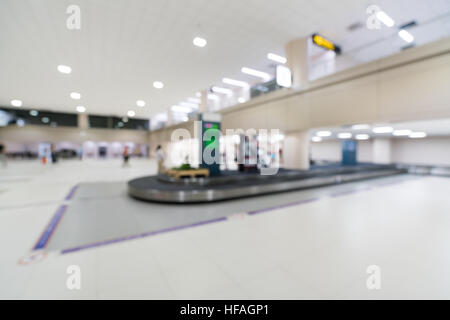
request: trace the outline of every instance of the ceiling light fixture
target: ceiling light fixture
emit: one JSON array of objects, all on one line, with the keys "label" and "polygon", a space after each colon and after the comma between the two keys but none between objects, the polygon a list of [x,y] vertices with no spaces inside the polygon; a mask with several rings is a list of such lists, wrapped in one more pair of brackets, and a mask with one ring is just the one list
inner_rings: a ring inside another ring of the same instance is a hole
[{"label": "ceiling light fixture", "polygon": [[412,134],[412,130],[404,129],[406,130],[395,130],[393,133],[394,136],[410,136],[408,135]]},{"label": "ceiling light fixture", "polygon": [[207,41],[204,39],[199,37],[195,37],[193,40],[193,43],[195,46],[203,48],[204,47],[207,45]]},{"label": "ceiling light fixture", "polygon": [[80,100],[81,98],[81,94],[77,92],[72,92],[71,94],[70,92],[70,97],[75,100]]},{"label": "ceiling light fixture", "polygon": [[134,117],[136,115],[135,111],[131,110],[130,109],[127,113],[127,116],[130,117]]},{"label": "ceiling light fixture", "polygon": [[410,134],[409,137],[410,138],[416,139],[423,138],[427,137],[427,134],[424,132],[414,132]]},{"label": "ceiling light fixture", "polygon": [[353,125],[351,128],[354,130],[366,130],[370,129],[370,125],[366,124],[356,124],[358,125]]},{"label": "ceiling light fixture", "polygon": [[268,53],[267,56],[268,59],[279,63],[285,64],[287,61],[288,60],[284,57],[273,53]]},{"label": "ceiling light fixture", "polygon": [[136,103],[137,106],[140,107],[145,107],[146,103],[145,101],[141,100],[137,100]]},{"label": "ceiling light fixture", "polygon": [[11,102],[10,102],[12,106],[17,107],[21,107],[23,104],[21,100],[13,99],[15,100],[11,100]]},{"label": "ceiling light fixture", "polygon": [[321,142],[322,140],[322,138],[317,136],[313,136],[311,140],[314,142]]},{"label": "ceiling light fixture", "polygon": [[241,70],[242,73],[256,77],[263,79],[265,81],[269,81],[271,78],[271,76],[267,73],[253,69],[245,67],[244,66]]},{"label": "ceiling light fixture", "polygon": [[64,65],[59,65],[58,64],[57,69],[60,73],[66,74],[70,74],[72,71],[71,67]]},{"label": "ceiling light fixture", "polygon": [[359,134],[354,137],[358,140],[369,140],[370,138],[371,137],[367,134]]},{"label": "ceiling light fixture", "polygon": [[393,19],[383,11],[379,10],[376,14],[377,19],[379,20],[388,27],[390,27],[394,26],[395,23]]},{"label": "ceiling light fixture", "polygon": [[157,81],[153,82],[153,84],[154,88],[159,89],[165,88],[164,87],[164,83],[160,81]]},{"label": "ceiling light fixture", "polygon": [[352,138],[352,134],[350,133],[339,133],[338,136],[339,139],[348,139]]},{"label": "ceiling light fixture", "polygon": [[241,104],[246,102],[246,99],[242,97],[240,97],[239,99],[238,97],[238,102],[241,103]]},{"label": "ceiling light fixture", "polygon": [[329,137],[333,134],[329,131],[320,131],[315,134],[319,137]]},{"label": "ceiling light fixture", "polygon": [[410,43],[414,41],[414,38],[412,34],[407,31],[403,29],[399,31],[398,34],[402,39],[408,43]]},{"label": "ceiling light fixture", "polygon": [[228,95],[232,95],[233,93],[234,92],[230,89],[214,86],[210,89],[214,92],[217,93],[219,93]]},{"label": "ceiling light fixture", "polygon": [[86,108],[83,106],[77,106],[76,109],[77,112],[82,113],[86,112]]},{"label": "ceiling light fixture", "polygon": [[393,128],[391,127],[377,127],[372,129],[373,132],[378,134],[391,133],[393,132]]},{"label": "ceiling light fixture", "polygon": [[245,88],[249,88],[249,84],[246,82],[232,79],[228,78],[224,78],[223,77],[222,82],[226,84],[240,87]]}]

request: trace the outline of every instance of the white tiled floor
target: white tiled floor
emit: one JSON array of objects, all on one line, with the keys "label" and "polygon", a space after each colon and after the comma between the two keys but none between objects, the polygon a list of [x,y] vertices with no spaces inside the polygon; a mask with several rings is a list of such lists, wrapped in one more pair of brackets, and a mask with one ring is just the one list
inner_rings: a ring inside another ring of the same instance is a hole
[{"label": "white tiled floor", "polygon": [[[450,178],[425,177],[344,196],[323,198],[315,202],[276,210],[256,215],[116,244],[65,255],[51,253],[41,262],[25,266],[18,265],[18,259],[27,254],[73,185],[87,181],[121,181],[155,172],[155,163],[147,160],[133,160],[130,168],[122,168],[118,161],[63,162],[55,166],[42,167],[38,162],[11,162],[7,169],[0,169],[0,298],[30,298],[87,299],[103,298],[186,299],[309,299],[450,298]],[[82,288],[78,291],[68,290],[66,268],[73,264],[81,266]],[[378,265],[381,269],[382,290],[368,290],[366,286],[368,265]]]}]

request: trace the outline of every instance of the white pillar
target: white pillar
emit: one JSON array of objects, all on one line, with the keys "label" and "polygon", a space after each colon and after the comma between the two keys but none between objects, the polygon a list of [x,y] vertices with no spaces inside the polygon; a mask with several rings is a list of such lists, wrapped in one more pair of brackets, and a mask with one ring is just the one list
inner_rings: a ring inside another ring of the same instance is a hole
[{"label": "white pillar", "polygon": [[310,142],[309,135],[308,131],[304,131],[285,135],[282,158],[284,168],[290,169],[294,169],[309,170],[309,150]]},{"label": "white pillar", "polygon": [[167,112],[167,120],[165,126],[166,127],[172,126],[174,124],[173,113],[171,109],[170,108]]},{"label": "white pillar", "polygon": [[308,55],[309,37],[302,38],[293,40],[286,44],[285,49],[287,61],[287,65],[290,69],[293,77],[293,88],[302,88],[306,86],[309,80],[308,71]]},{"label": "white pillar", "polygon": [[373,149],[373,162],[377,164],[388,164],[392,163],[392,144],[391,139],[384,138],[378,138],[373,140],[373,145],[372,143]]},{"label": "white pillar", "polygon": [[201,98],[200,96],[201,102],[199,106],[199,113],[209,112],[208,111],[208,99],[207,94],[208,96],[208,92],[207,90],[203,90],[202,92],[201,90]]},{"label": "white pillar", "polygon": [[85,113],[78,113],[78,128],[83,129],[88,129],[89,127],[88,115]]}]

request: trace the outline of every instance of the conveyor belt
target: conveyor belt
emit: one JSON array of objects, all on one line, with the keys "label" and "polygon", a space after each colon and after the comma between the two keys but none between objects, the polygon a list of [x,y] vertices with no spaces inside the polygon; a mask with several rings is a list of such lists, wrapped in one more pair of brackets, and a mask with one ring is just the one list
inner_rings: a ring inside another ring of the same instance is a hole
[{"label": "conveyor belt", "polygon": [[238,173],[226,172],[222,176],[189,180],[176,181],[164,176],[152,176],[135,179],[128,182],[128,194],[135,198],[148,201],[174,203],[193,203],[210,202],[247,197],[329,185],[404,173],[408,171],[394,166],[374,165],[362,165],[360,166],[329,168],[323,169],[319,168],[307,171],[291,170],[281,170],[278,174],[270,176],[263,176],[256,173]]}]

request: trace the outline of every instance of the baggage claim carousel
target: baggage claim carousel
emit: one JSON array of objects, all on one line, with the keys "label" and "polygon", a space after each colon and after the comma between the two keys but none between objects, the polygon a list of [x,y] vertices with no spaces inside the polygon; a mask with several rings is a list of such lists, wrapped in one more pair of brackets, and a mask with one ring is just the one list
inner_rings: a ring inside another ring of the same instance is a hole
[{"label": "baggage claim carousel", "polygon": [[222,171],[220,175],[211,177],[176,179],[163,175],[138,178],[128,182],[128,193],[131,197],[145,201],[169,203],[207,203],[283,192],[338,184],[355,181],[407,173],[407,169],[398,167],[394,165],[370,165],[362,164],[354,166],[342,166],[320,167],[313,168],[307,171],[280,169],[277,174],[265,176],[255,172]]}]

